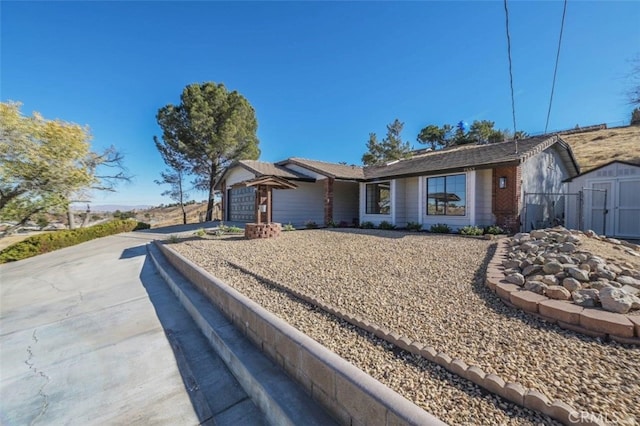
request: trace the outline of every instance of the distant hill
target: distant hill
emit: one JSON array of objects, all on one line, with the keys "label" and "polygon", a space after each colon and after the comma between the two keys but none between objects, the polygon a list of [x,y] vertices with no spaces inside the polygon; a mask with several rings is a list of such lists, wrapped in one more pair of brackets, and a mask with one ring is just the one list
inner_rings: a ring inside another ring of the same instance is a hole
[{"label": "distant hill", "polygon": [[[138,221],[148,223],[154,228],[175,225],[183,223],[182,211],[179,206],[172,206],[168,207],[153,207],[140,210],[136,210],[135,217]],[[207,202],[199,203],[186,205],[185,209],[187,213],[187,219],[188,223],[198,223],[204,221],[207,206]],[[218,220],[221,218],[220,203],[217,203],[214,207],[213,217]]]},{"label": "distant hill", "polygon": [[[122,211],[143,210],[151,208],[155,206],[147,205],[133,205],[135,206],[127,205],[118,205],[114,204],[96,205],[90,204],[91,211],[96,212],[114,212],[118,210]],[[86,205],[75,205],[73,208],[74,211],[80,211],[84,212],[86,209]]]},{"label": "distant hill", "polygon": [[640,126],[628,126],[626,127],[619,127],[580,132],[576,132],[569,134],[560,134],[561,138],[570,145],[579,164],[582,172],[586,172],[615,160],[624,161],[640,165]]}]

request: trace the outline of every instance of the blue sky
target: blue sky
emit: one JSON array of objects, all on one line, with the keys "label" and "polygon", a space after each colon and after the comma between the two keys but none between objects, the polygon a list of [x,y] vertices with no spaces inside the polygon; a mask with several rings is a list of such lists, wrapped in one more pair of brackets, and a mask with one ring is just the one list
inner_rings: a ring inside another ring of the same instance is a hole
[{"label": "blue sky", "polygon": [[[213,80],[243,94],[256,109],[262,161],[277,161],[291,156],[359,164],[370,131],[383,138],[387,124],[397,118],[405,123],[403,138],[418,147],[415,137],[424,125],[489,119],[500,129],[512,128],[504,10],[502,1],[470,2],[188,2],[1,1],[0,100],[22,101],[24,115],[38,110],[44,116],[90,126],[96,151],[112,144],[125,154],[125,163],[135,180],[118,188],[118,193],[95,195],[95,204],[157,204],[170,202],[154,182],[165,167],[153,144],[153,136],[161,134],[154,118],[158,108],[177,101],[185,85]],[[569,1],[549,130],[600,123],[627,124],[632,110],[624,92],[630,88],[631,59],[640,55],[640,1]],[[534,134],[544,131],[563,7],[562,1],[537,2],[509,1],[517,129]],[[203,193],[193,193],[195,200],[207,198]]]}]

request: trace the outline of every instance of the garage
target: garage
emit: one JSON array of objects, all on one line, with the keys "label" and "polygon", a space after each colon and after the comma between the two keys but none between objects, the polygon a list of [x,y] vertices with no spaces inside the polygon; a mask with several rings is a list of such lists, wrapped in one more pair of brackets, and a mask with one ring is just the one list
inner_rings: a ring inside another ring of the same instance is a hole
[{"label": "garage", "polygon": [[239,188],[233,188],[228,190],[228,214],[227,220],[234,222],[251,222],[255,221],[255,212],[256,192],[254,187],[241,187]]},{"label": "garage", "polygon": [[640,165],[619,161],[615,161],[575,177],[568,183],[570,192],[583,192],[583,206],[584,228],[593,230],[598,234],[622,238],[635,239],[640,239]]}]

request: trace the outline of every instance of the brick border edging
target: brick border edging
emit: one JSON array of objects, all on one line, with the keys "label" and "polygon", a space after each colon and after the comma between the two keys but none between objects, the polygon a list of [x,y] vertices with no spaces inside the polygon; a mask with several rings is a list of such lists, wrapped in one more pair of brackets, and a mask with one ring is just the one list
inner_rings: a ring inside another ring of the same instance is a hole
[{"label": "brick border edging", "polygon": [[231,322],[270,358],[280,366],[310,394],[312,398],[328,409],[342,424],[350,424],[354,421],[359,424],[378,424],[384,418],[384,424],[431,425],[445,425],[440,420],[359,369],[226,284],[164,244],[154,241],[167,260],[229,318]]},{"label": "brick border edging", "polygon": [[496,250],[493,257],[488,263],[485,284],[490,289],[499,296],[501,300],[507,304],[523,310],[528,313],[539,317],[548,322],[556,324],[562,328],[587,335],[592,337],[609,338],[620,343],[640,345],[640,316],[633,316],[615,313],[597,309],[585,308],[566,301],[556,300],[547,297],[524,289],[517,285],[506,281],[502,261],[506,259],[507,249],[507,240],[497,241]]},{"label": "brick border edging", "polygon": [[225,261],[231,266],[262,281],[291,294],[296,297],[365,331],[414,355],[422,357],[444,368],[448,371],[472,382],[482,388],[520,406],[542,413],[565,424],[574,425],[603,425],[601,419],[593,414],[580,412],[570,405],[560,400],[550,401],[546,395],[534,389],[529,389],[517,382],[506,382],[499,376],[495,374],[487,374],[477,365],[467,365],[461,358],[451,358],[447,353],[437,352],[435,348],[422,342],[415,341],[360,317],[348,313],[300,292],[288,286],[262,276],[244,267],[233,262]]}]

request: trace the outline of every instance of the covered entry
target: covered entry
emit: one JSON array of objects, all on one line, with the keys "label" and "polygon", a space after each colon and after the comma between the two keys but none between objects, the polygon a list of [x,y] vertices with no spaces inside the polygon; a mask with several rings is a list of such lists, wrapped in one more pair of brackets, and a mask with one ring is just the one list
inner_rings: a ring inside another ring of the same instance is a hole
[{"label": "covered entry", "polygon": [[235,222],[252,222],[255,218],[256,191],[254,187],[237,187],[228,190],[228,209],[227,220]]}]

